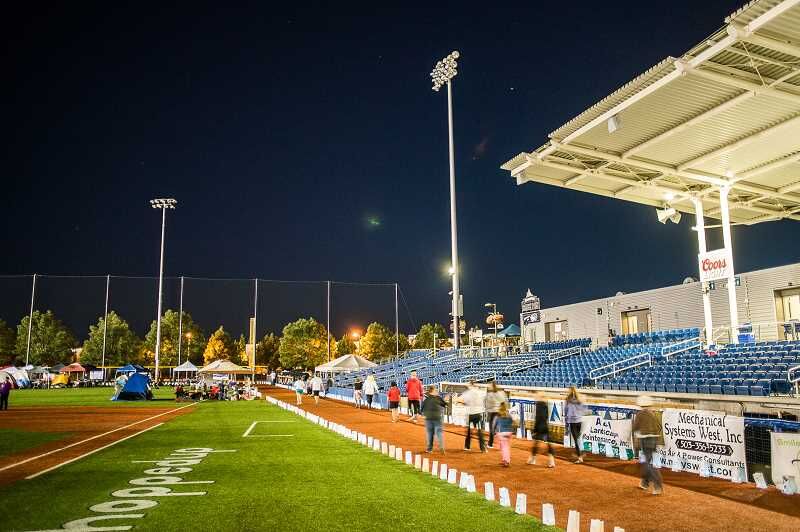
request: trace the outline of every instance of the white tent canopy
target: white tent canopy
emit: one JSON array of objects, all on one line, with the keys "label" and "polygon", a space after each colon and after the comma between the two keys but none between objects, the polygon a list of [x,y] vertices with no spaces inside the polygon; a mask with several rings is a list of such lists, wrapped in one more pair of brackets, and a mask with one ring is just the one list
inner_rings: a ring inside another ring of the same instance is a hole
[{"label": "white tent canopy", "polygon": [[204,373],[227,374],[248,374],[253,373],[251,369],[240,366],[228,360],[217,360],[198,370],[198,373],[204,374]]},{"label": "white tent canopy", "polygon": [[337,358],[325,364],[320,365],[315,368],[315,371],[320,372],[331,373],[350,372],[377,366],[378,365],[360,356],[352,354],[348,354]]},{"label": "white tent canopy", "polygon": [[198,368],[194,364],[189,361],[187,361],[182,364],[172,369],[173,373],[183,372],[190,373],[198,372]]}]

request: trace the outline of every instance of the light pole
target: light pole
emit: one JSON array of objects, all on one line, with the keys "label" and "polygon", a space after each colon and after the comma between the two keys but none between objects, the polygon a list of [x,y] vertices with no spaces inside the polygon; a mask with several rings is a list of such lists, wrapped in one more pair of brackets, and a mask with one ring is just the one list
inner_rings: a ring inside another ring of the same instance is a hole
[{"label": "light pole", "polygon": [[158,198],[150,200],[151,208],[162,210],[162,225],[161,234],[160,263],[157,312],[157,332],[155,350],[155,379],[157,384],[159,379],[159,362],[160,350],[161,328],[162,300],[163,277],[164,257],[165,230],[166,212],[169,209],[175,209],[177,204],[176,200],[172,198]]},{"label": "light pole", "polygon": [[497,312],[497,308],[496,304],[487,302],[484,306],[487,308],[492,308],[493,310],[492,312],[494,328],[494,344],[497,345],[498,324],[496,318]]},{"label": "light pole", "polygon": [[449,160],[450,182],[451,245],[452,263],[453,272],[452,277],[452,307],[454,348],[458,350],[460,346],[459,290],[459,285],[456,208],[454,156],[452,99],[452,80],[456,75],[457,60],[459,56],[459,51],[454,51],[436,64],[430,75],[432,79],[433,90],[438,92],[443,85],[447,85],[448,105]]}]

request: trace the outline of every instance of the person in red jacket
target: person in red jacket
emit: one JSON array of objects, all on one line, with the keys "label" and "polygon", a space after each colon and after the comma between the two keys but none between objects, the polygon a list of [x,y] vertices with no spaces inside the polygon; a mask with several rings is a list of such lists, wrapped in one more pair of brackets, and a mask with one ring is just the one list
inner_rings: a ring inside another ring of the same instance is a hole
[{"label": "person in red jacket", "polygon": [[399,406],[401,394],[400,390],[395,381],[390,382],[390,387],[387,392],[387,398],[389,403],[389,407],[391,414],[392,421],[393,423],[397,422],[399,415]]},{"label": "person in red jacket", "polygon": [[408,399],[410,416],[409,420],[415,423],[420,410],[420,402],[422,398],[423,391],[422,382],[417,377],[417,372],[412,370],[410,378],[406,381],[406,392]]}]

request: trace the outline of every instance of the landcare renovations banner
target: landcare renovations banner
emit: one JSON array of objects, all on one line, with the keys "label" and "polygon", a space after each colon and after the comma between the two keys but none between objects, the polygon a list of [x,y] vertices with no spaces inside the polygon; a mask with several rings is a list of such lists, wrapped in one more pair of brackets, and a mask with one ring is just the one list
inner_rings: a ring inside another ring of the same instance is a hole
[{"label": "landcare renovations banner", "polygon": [[632,419],[627,419],[615,420],[603,419],[599,416],[584,416],[582,424],[581,447],[588,452],[592,452],[592,443],[596,442],[599,448],[602,444],[602,448],[598,452],[606,454],[605,448],[610,445],[615,451],[615,456],[619,456],[619,447],[623,446],[628,449],[632,449],[631,433]]},{"label": "landcare renovations banner", "polygon": [[771,454],[772,468],[771,473],[773,482],[776,486],[781,487],[785,478],[791,476],[795,477],[795,482],[800,484],[800,434],[794,433],[783,433],[771,432]]},{"label": "landcare renovations banner", "polygon": [[705,462],[708,466],[710,475],[730,480],[736,478],[739,468],[743,468],[746,475],[745,439],[744,434],[744,418],[713,411],[665,409],[662,415],[665,446],[657,451],[662,455],[663,467],[672,468],[674,461],[678,461],[681,469],[699,474]]}]

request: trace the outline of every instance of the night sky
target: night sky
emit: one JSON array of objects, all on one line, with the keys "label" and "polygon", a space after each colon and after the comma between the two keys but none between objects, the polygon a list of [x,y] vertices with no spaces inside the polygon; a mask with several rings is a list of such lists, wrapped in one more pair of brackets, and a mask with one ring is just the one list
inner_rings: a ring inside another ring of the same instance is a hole
[{"label": "night sky", "polygon": [[[454,88],[459,241],[466,320],[482,323],[487,300],[513,318],[528,287],[550,306],[677,283],[696,272],[696,240],[689,215],[678,225],[657,223],[652,208],[536,184],[519,186],[498,166],[516,154],[542,145],[548,133],[665,57],[680,55],[717,29],[742,0],[675,0],[668,2],[523,3],[509,8],[486,2],[459,2],[447,7],[385,8],[376,3],[282,8],[262,1],[222,8],[193,2],[179,7],[77,3],[28,4],[6,12],[0,25],[5,43],[2,104],[3,130],[2,274],[158,275],[160,215],[147,204],[152,197],[176,197],[179,209],[168,214],[166,272],[170,276],[399,283],[411,313],[401,305],[401,328],[407,333],[424,321],[448,321],[450,236],[445,94],[431,91],[428,75],[434,63],[454,49],[462,52]],[[739,272],[800,261],[800,224],[782,222],[734,228],[735,259]],[[187,281],[192,287],[187,306],[207,330],[222,322],[238,335],[252,307],[252,283]],[[53,308],[81,337],[103,309],[104,280],[44,280],[37,309]],[[324,319],[325,285],[263,285],[259,335],[303,314]],[[393,324],[394,288],[338,286],[334,290],[334,334],[376,319]],[[155,316],[155,282],[147,280],[113,281],[111,306],[141,329]],[[30,280],[0,278],[0,317],[15,325],[27,310]],[[168,284],[166,306],[175,306],[177,282]],[[710,234],[712,248],[721,237]]]}]

